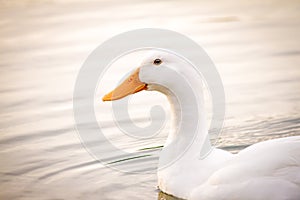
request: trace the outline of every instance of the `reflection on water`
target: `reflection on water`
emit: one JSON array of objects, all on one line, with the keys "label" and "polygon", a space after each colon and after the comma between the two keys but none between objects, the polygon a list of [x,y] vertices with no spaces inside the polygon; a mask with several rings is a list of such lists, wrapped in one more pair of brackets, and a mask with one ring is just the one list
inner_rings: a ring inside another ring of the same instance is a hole
[{"label": "reflection on water", "polygon": [[[0,11],[0,69],[1,73],[0,86],[1,128],[0,147],[0,199],[157,199],[169,199],[172,198],[156,191],[156,174],[127,174],[104,167],[91,156],[82,145],[74,127],[72,104],[73,89],[78,72],[82,64],[92,50],[113,35],[136,28],[153,27],[170,29],[187,35],[204,47],[215,63],[223,80],[226,94],[226,121],[217,145],[235,153],[253,143],[273,138],[295,135],[299,135],[300,114],[300,84],[300,53],[298,37],[300,33],[299,1],[285,1],[218,1],[217,4],[211,1],[151,1],[94,1],[86,2],[59,0],[38,2],[33,0],[21,1],[1,1]],[[108,137],[114,144],[125,149],[132,150],[163,145],[167,132],[167,125],[164,132],[156,137],[148,140],[138,141],[126,138],[115,126],[109,105],[96,101],[95,106],[97,117]],[[142,93],[132,98],[130,109],[133,119],[137,124],[142,126],[149,123],[148,111],[153,104],[166,105],[165,99],[158,94],[149,95]],[[106,82],[98,86],[95,96],[100,98],[105,93],[114,87],[120,78],[139,60],[129,62],[121,61],[114,64],[115,70],[108,72]],[[153,159],[158,157],[159,148],[144,153],[151,153]],[[143,165],[142,159],[132,159],[136,164]],[[102,152],[108,157],[112,156],[111,152]]]}]

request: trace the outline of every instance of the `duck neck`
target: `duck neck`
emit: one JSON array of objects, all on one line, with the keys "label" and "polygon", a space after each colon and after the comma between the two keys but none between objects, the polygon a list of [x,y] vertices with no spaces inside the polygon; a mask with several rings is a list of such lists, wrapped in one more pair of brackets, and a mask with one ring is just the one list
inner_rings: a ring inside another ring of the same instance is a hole
[{"label": "duck neck", "polygon": [[167,89],[163,92],[167,97],[171,106],[171,129],[168,136],[167,140],[160,157],[160,167],[166,166],[175,162],[185,157],[196,157],[200,158],[206,155],[210,152],[211,148],[210,140],[209,140],[204,107],[204,100],[202,88],[202,80],[189,80],[181,84],[180,87],[176,87],[173,89]]}]

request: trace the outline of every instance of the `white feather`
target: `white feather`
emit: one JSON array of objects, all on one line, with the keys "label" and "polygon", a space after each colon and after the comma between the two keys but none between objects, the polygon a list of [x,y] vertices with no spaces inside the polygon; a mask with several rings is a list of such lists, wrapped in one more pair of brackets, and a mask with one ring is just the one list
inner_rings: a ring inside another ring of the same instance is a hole
[{"label": "white feather", "polygon": [[[172,54],[160,51],[154,51],[144,59],[140,68],[140,80],[148,84],[150,89],[159,91],[165,94],[168,98],[171,104],[173,119],[173,127],[170,133],[166,144],[161,153],[160,157],[158,175],[158,184],[160,189],[164,192],[181,198],[195,200],[265,200],[269,199],[276,200],[300,200],[300,136],[271,140],[255,144],[243,150],[239,153],[235,155],[219,149],[211,148],[209,140],[207,138],[207,129],[203,104],[202,79],[187,62]],[[200,151],[207,151],[206,147],[212,150],[204,160],[199,158]],[[153,61],[157,58],[161,59],[162,63],[158,66],[153,65]],[[196,135],[193,135],[194,131],[197,126]],[[184,148],[190,143],[189,149]]]}]

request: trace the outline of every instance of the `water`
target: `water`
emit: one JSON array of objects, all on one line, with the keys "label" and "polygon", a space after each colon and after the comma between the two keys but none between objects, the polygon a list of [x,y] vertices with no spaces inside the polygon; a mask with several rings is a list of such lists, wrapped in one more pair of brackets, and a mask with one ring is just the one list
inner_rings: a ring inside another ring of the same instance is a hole
[{"label": "water", "polygon": [[[112,36],[125,31],[137,28],[152,27],[169,29],[185,34],[200,44],[212,58],[223,80],[226,94],[226,122],[218,145],[235,153],[251,144],[269,139],[294,135],[299,135],[300,109],[299,103],[300,95],[300,51],[299,47],[300,23],[299,13],[300,3],[296,1],[250,1],[220,1],[216,3],[209,1],[178,2],[174,1],[121,1],[102,1],[80,2],[55,0],[42,2],[26,0],[21,2],[13,1],[1,1],[0,36],[1,45],[0,64],[1,75],[0,84],[1,127],[0,170],[1,176],[0,199],[157,199],[172,198],[159,193],[156,187],[156,174],[130,174],[117,171],[105,167],[95,160],[84,148],[74,127],[72,104],[73,89],[79,69],[89,54],[101,43]],[[126,149],[135,149],[163,144],[166,136],[166,131],[148,141],[128,141],[116,129],[112,120],[110,104],[98,103],[95,107],[98,120],[106,126],[106,132],[115,144]],[[152,105],[160,104],[165,105],[167,101],[160,95],[154,93],[151,102],[147,102],[148,94],[141,93],[131,99],[130,112],[138,125],[143,126],[149,122],[148,112]],[[100,98],[104,93],[113,88],[120,78],[133,66],[123,61],[118,61],[125,67],[107,75],[107,81],[98,87],[96,94]],[[114,66],[119,66],[117,61]],[[110,156],[109,152],[104,153]]]}]

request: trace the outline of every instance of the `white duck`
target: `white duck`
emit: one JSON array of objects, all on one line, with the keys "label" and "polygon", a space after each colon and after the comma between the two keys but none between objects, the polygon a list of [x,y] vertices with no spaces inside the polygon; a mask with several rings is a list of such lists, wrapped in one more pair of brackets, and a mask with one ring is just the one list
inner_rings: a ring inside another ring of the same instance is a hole
[{"label": "white duck", "polygon": [[[131,94],[144,90],[156,90],[166,95],[171,105],[172,113],[172,126],[166,143],[160,155],[158,175],[158,183],[160,190],[166,193],[183,199],[202,200],[300,200],[300,136],[290,137],[266,141],[255,144],[241,151],[237,154],[232,154],[223,150],[212,147],[207,136],[208,132],[206,125],[203,102],[202,79],[187,62],[173,54],[161,51],[154,51],[145,58],[139,68],[127,79],[114,90],[103,97],[103,101],[117,100]],[[205,158],[200,158],[200,152],[208,154]]]}]

